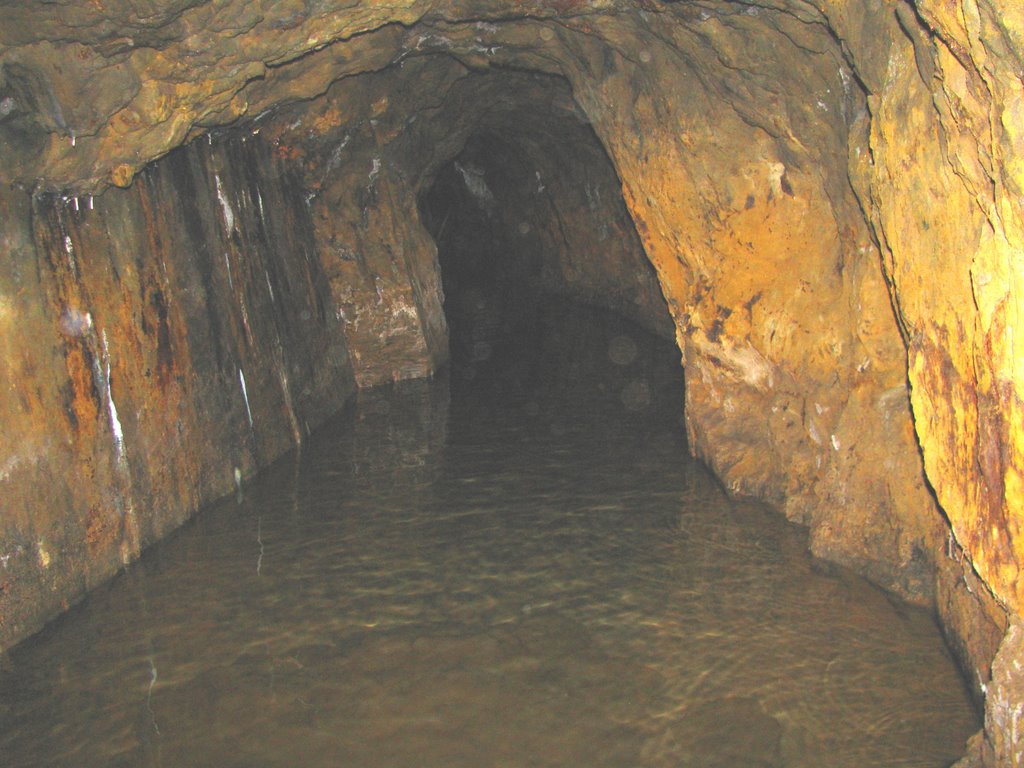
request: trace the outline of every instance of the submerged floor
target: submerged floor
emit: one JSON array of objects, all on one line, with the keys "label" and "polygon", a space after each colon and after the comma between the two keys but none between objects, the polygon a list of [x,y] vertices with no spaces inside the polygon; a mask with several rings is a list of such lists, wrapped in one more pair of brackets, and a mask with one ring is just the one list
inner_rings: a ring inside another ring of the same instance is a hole
[{"label": "submerged floor", "polygon": [[499,365],[501,347],[484,340],[448,380],[362,393],[359,404],[233,499],[215,506],[39,635],[0,659],[0,752],[5,766],[517,766],[677,766],[747,768],[754,766],[944,766],[956,759],[979,722],[937,629],[925,612],[894,603],[862,580],[809,559],[803,533],[760,504],[729,502],[703,468],[685,458],[677,355],[670,345],[584,310],[546,318],[547,335],[532,357],[515,347],[512,367]]}]

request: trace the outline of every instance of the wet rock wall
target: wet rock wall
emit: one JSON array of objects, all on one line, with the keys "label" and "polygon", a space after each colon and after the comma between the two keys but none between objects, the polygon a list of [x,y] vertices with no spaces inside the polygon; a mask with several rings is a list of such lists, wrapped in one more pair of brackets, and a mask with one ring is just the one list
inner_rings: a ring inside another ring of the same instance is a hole
[{"label": "wet rock wall", "polygon": [[313,219],[334,304],[348,340],[357,382],[361,387],[432,375],[448,360],[448,343],[435,244],[415,216],[416,204],[413,191],[379,155],[346,165],[346,172],[334,174],[313,205]]},{"label": "wet rock wall", "polygon": [[0,543],[0,647],[25,636],[138,555],[140,549],[177,527],[201,504],[232,491],[237,483],[302,441],[311,428],[342,406],[355,388],[345,339],[331,306],[330,286],[316,256],[309,213],[293,176],[259,142],[238,140],[198,142],[147,168],[129,190],[110,190],[96,197],[35,196],[5,188],[0,198],[4,258],[0,264],[0,302],[3,346],[0,418],[5,438],[0,453]]},{"label": "wet rock wall", "polygon": [[[449,347],[436,245],[419,219],[412,173],[428,159],[421,156],[413,163],[406,163],[394,143],[406,114],[398,118],[390,108],[389,86],[395,85],[395,78],[386,74],[379,78],[354,76],[339,83],[313,104],[301,104],[272,116],[257,131],[273,148],[273,152],[297,172],[310,208],[314,238],[330,288],[335,314],[345,334],[357,383],[361,387],[433,375],[448,361]],[[413,102],[436,95],[417,88],[409,94]]]},{"label": "wet rock wall", "polygon": [[[947,624],[994,647],[992,628],[1010,625],[987,683],[986,743],[979,746],[984,764],[1024,766],[1019,637],[1024,584],[1019,576],[1024,550],[1020,527],[1024,512],[1024,360],[1018,339],[1024,318],[1020,297],[1024,272],[1022,103],[1021,54],[1024,37],[1024,10],[1017,3],[925,2],[832,13],[838,33],[859,43],[850,49],[868,92],[866,107],[855,120],[849,154],[851,177],[880,246],[883,268],[907,352],[909,391],[926,475],[951,529],[940,565],[940,609]],[[970,620],[962,607],[978,597],[987,604],[993,595],[1009,614],[990,609],[991,621]]]}]

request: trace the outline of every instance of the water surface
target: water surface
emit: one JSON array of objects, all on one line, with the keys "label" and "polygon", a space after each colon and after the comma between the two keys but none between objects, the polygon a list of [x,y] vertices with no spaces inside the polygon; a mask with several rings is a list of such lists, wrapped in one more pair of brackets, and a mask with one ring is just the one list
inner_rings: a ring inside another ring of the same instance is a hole
[{"label": "water surface", "polygon": [[215,505],[65,616],[0,660],[0,764],[7,766],[350,766],[359,767],[690,766],[694,768],[944,766],[956,759],[979,722],[935,624],[925,612],[894,602],[864,581],[808,557],[804,533],[761,504],[728,501],[704,468],[686,458],[678,356],[668,344],[586,310],[547,316],[545,342],[530,349],[481,342],[445,379],[362,393],[357,404],[234,498]]}]

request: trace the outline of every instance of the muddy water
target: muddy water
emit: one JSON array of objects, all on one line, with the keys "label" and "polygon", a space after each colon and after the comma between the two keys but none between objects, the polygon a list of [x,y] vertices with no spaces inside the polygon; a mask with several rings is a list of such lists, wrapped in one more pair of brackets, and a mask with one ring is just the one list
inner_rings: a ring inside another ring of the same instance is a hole
[{"label": "muddy water", "polygon": [[[235,498],[217,504],[41,634],[0,659],[0,764],[7,766],[352,766],[357,768],[451,766],[690,766],[694,768],[944,766],[954,760],[979,722],[930,616],[892,601],[862,580],[809,559],[802,532],[759,504],[728,502],[707,472],[685,458],[678,365],[671,347],[585,311],[558,319],[534,354],[481,341],[445,380],[373,392]],[[511,367],[494,362],[511,351]]]}]

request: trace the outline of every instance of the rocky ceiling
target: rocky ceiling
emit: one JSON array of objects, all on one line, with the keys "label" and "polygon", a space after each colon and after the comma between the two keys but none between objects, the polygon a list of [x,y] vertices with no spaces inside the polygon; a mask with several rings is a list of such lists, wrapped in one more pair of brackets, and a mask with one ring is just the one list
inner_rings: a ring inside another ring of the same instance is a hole
[{"label": "rocky ceiling", "polygon": [[[751,123],[783,137],[804,128],[842,129],[821,118],[828,112],[845,113],[855,83],[824,9],[805,2],[778,3],[684,2],[437,3],[341,4],[306,2],[3,3],[5,23],[0,35],[0,138],[3,142],[2,178],[33,188],[93,192],[108,184],[127,185],[141,166],[212,128],[265,118],[266,112],[323,94],[334,82],[445,55],[471,70],[504,67],[562,74],[579,83],[585,77],[590,98],[615,98],[598,92],[610,69],[626,66],[639,79],[669,56],[695,81],[678,87],[703,91],[705,98],[726,99]],[[419,68],[417,81],[436,94],[436,83]],[[792,103],[786,93],[815,94],[805,104]],[[880,80],[884,73],[859,72],[856,77]]]}]

